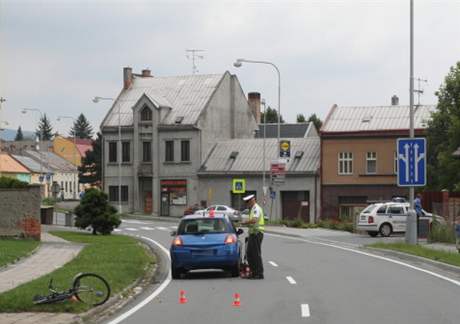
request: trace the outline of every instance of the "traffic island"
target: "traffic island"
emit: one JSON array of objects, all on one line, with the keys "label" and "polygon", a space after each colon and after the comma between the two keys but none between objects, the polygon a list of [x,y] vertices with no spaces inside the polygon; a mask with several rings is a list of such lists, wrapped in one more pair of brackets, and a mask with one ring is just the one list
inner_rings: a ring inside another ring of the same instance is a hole
[{"label": "traffic island", "polygon": [[52,232],[52,234],[68,241],[86,245],[76,258],[49,274],[10,290],[0,295],[0,312],[7,313],[29,312],[64,313],[81,314],[91,310],[88,305],[70,300],[54,304],[36,305],[31,301],[35,295],[49,295],[48,284],[52,277],[53,283],[59,290],[69,289],[74,276],[81,272],[92,272],[100,275],[108,281],[112,291],[112,296],[117,297],[134,284],[155,266],[155,258],[149,248],[135,238],[121,235],[95,235],[79,232]]}]

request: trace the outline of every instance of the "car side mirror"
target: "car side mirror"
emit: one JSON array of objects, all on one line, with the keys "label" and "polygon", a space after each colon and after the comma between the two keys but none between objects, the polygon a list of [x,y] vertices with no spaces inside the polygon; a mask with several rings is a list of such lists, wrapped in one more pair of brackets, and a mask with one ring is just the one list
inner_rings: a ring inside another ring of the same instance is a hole
[{"label": "car side mirror", "polygon": [[170,234],[172,236],[176,236],[177,235],[177,231],[173,230],[175,231],[171,231]]},{"label": "car side mirror", "polygon": [[236,233],[237,237],[238,236],[244,233],[244,230],[241,228],[239,228]]}]

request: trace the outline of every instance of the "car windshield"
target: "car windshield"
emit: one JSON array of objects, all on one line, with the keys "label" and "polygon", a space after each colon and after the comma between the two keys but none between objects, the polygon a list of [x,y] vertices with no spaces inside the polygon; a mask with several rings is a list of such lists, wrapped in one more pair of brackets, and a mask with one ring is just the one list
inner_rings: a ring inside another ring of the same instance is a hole
[{"label": "car windshield", "polygon": [[201,219],[188,219],[181,221],[178,231],[178,235],[196,234],[217,233],[221,233],[230,232],[224,219],[220,218],[203,218]]},{"label": "car windshield", "polygon": [[362,213],[367,214],[367,213],[371,213],[374,209],[376,206],[377,205],[374,204],[370,205],[363,210]]}]

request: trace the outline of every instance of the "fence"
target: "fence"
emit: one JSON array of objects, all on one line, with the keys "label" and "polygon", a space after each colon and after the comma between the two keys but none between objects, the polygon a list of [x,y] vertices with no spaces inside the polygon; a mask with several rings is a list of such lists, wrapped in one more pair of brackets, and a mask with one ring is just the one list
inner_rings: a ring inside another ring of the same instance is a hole
[{"label": "fence", "polygon": [[453,226],[455,222],[456,218],[460,216],[460,193],[450,193],[446,191],[441,192],[424,192],[422,198],[422,204],[424,209],[433,213],[437,215],[443,216],[448,224]]}]

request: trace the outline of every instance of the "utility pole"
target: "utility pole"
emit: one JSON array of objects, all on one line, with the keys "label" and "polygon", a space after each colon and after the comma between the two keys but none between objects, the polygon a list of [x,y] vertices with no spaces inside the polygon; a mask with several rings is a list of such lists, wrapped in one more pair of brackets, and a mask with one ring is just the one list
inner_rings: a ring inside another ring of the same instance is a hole
[{"label": "utility pole", "polygon": [[200,52],[205,52],[205,50],[197,49],[187,49],[185,50],[187,54],[186,55],[187,58],[192,60],[192,74],[197,74],[195,73],[199,72],[197,67],[196,62],[199,59],[204,59],[204,57],[205,56],[196,54]]},{"label": "utility pole", "polygon": [[[410,123],[410,137],[412,140],[415,136],[414,131],[414,36],[414,32],[413,28],[414,24],[414,14],[413,16],[414,7],[413,0],[410,0],[410,91],[410,107],[409,111]],[[417,217],[414,208],[414,197],[415,187],[410,185],[409,190],[409,199],[410,207],[408,213],[406,224],[406,230],[405,239],[406,243],[411,244],[417,244]]]}]

